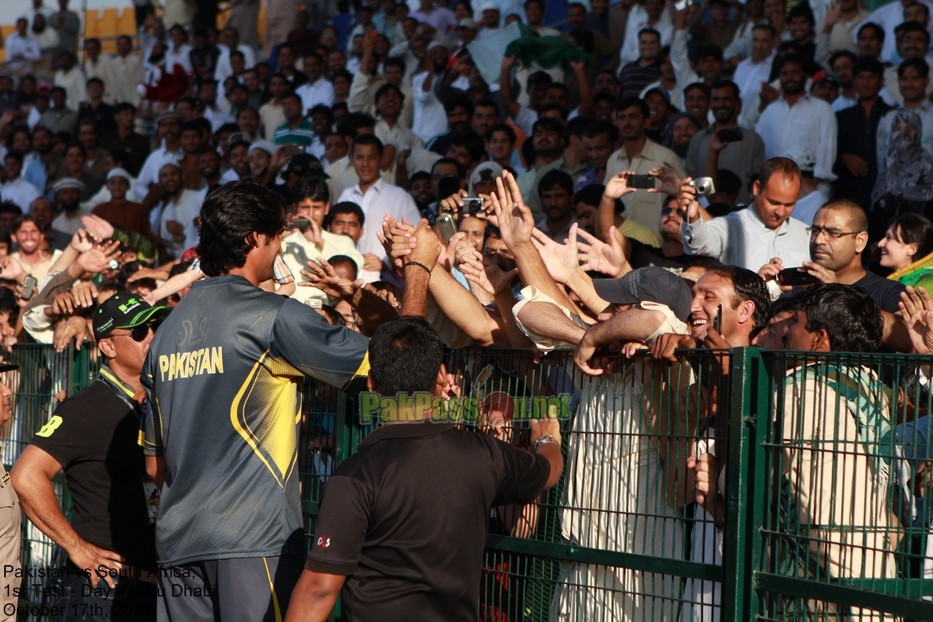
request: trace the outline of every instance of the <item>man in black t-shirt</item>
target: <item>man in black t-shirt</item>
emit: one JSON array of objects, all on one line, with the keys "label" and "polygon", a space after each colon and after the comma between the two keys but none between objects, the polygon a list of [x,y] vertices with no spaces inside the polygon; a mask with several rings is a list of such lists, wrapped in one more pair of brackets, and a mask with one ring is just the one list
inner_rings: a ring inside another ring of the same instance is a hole
[{"label": "man in black t-shirt", "polygon": [[[857,204],[847,199],[838,199],[823,205],[815,214],[810,232],[810,250],[811,262],[804,262],[802,268],[823,283],[838,283],[855,286],[868,294],[882,310],[891,313],[897,313],[900,294],[907,288],[896,281],[885,279],[865,270],[862,263],[862,254],[868,243],[868,221],[864,210]],[[792,267],[773,259],[767,268],[772,278],[780,269]]]},{"label": "man in black t-shirt", "polygon": [[[93,326],[100,353],[104,360],[97,381],[62,403],[24,451],[12,471],[12,483],[31,522],[68,553],[68,572],[63,585],[67,600],[65,620],[83,619],[86,611],[95,612],[99,619],[155,620],[156,613],[156,567],[154,522],[157,505],[148,502],[155,485],[146,476],[143,452],[137,441],[146,395],[139,378],[156,325],[168,311],[163,307],[152,308],[141,298],[123,291],[106,300],[94,313]],[[74,514],[70,525],[57,501],[51,480],[63,469],[74,504]]]},{"label": "man in black t-shirt", "polygon": [[668,196],[662,208],[659,227],[662,243],[660,248],[650,246],[634,239],[629,239],[630,250],[629,261],[633,269],[654,266],[676,271],[683,269],[702,259],[695,255],[686,254],[684,247],[681,229],[683,221],[677,198]]},{"label": "man in black t-shirt", "polygon": [[[369,351],[371,366],[368,385],[383,407],[386,398],[396,403],[395,418],[366,437],[355,454],[341,463],[326,485],[304,572],[295,589],[286,622],[325,620],[342,588],[342,613],[346,620],[476,620],[483,552],[491,506],[531,503],[546,488],[556,484],[563,468],[557,420],[531,421],[532,451],[522,450],[498,440],[437,419],[440,409],[431,407],[443,399],[447,374],[442,363],[443,347],[437,335],[422,317],[404,317],[408,313],[424,314],[427,285],[438,254],[420,255],[424,245],[438,242],[417,235],[417,246],[407,258],[403,317],[384,324],[373,334]],[[408,395],[412,403],[397,397]]]}]

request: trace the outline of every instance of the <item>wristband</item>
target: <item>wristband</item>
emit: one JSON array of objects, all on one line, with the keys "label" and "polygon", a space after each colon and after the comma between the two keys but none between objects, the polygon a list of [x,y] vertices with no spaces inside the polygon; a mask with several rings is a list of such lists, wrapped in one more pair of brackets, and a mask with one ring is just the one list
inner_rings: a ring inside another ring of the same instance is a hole
[{"label": "wristband", "polygon": [[406,263],[402,266],[406,268],[413,265],[417,266],[423,269],[430,275],[433,271],[427,266],[420,262],[414,261],[410,261]]}]

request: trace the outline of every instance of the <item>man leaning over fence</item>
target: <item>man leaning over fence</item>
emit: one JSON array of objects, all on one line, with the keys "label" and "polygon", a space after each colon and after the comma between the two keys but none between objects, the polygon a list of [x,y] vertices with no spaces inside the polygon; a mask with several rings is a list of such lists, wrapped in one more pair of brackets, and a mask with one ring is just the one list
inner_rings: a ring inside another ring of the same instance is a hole
[{"label": "man leaning over fence", "polygon": [[[784,547],[778,554],[782,573],[821,582],[849,578],[896,578],[897,568],[894,553],[903,532],[893,512],[891,495],[894,483],[903,466],[889,419],[890,404],[876,373],[850,356],[848,362],[824,358],[816,361],[789,356],[784,388],[778,392],[774,437],[781,450],[783,485],[780,513]],[[867,294],[856,288],[836,284],[817,287],[803,294],[786,331],[786,349],[813,352],[873,353],[880,348],[882,329],[880,310]],[[850,615],[862,620],[894,619],[879,613],[853,608],[840,611],[838,605],[801,600],[784,602],[787,609],[824,614]]]},{"label": "man leaning over fence", "polygon": [[[668,480],[666,490],[669,503],[678,509],[696,500],[690,558],[694,562],[721,565],[726,498],[719,492],[725,489],[725,453],[717,448],[717,444],[727,442],[728,408],[733,389],[730,376],[731,359],[727,357],[704,358],[694,355],[690,360],[696,368],[693,378],[697,383],[684,392],[684,400],[668,401],[668,407],[659,414],[659,446]],[[689,322],[691,335],[663,334],[653,345],[652,356],[659,361],[682,362],[674,352],[679,348],[725,348],[750,346],[753,338],[766,324],[770,302],[765,282],[755,272],[734,266],[713,267],[698,279],[694,286]],[[687,579],[681,620],[719,620],[721,583]],[[698,477],[712,481],[712,490],[698,492],[695,484]]]}]

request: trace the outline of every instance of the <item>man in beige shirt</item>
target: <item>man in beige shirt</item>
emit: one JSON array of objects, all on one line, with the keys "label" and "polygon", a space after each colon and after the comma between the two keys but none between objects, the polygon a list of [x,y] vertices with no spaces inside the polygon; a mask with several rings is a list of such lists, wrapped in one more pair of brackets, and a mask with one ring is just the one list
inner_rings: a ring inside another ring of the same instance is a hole
[{"label": "man in beige shirt", "polygon": [[[623,147],[611,155],[607,163],[605,181],[606,185],[617,173],[624,171],[632,171],[638,174],[646,174],[654,168],[670,164],[679,178],[684,179],[686,175],[679,157],[672,151],[648,139],[645,135],[645,127],[649,112],[647,104],[634,96],[621,101],[614,113],[614,121],[619,129],[624,142]],[[633,220],[659,234],[660,213],[663,206],[664,195],[660,193],[649,193],[644,189],[625,195],[622,200],[626,207],[624,217]]]},{"label": "man in beige shirt", "polygon": [[[307,262],[328,259],[339,255],[348,257],[354,261],[358,272],[363,267],[364,259],[350,236],[334,234],[323,229],[323,221],[330,208],[330,195],[326,179],[321,176],[314,176],[301,180],[292,192],[293,206],[297,211],[296,217],[308,220],[307,224],[301,221],[291,223],[293,227],[291,232],[282,238],[282,255],[288,268],[299,282],[301,282],[300,271],[306,269]],[[318,288],[301,286],[290,296],[302,302],[312,299],[328,302],[327,295]]]},{"label": "man in beige shirt", "polygon": [[291,84],[282,74],[275,74],[270,78],[269,91],[274,98],[262,106],[259,111],[260,119],[264,134],[262,135],[268,140],[272,140],[277,128],[286,123],[282,102],[282,98],[291,91]]}]

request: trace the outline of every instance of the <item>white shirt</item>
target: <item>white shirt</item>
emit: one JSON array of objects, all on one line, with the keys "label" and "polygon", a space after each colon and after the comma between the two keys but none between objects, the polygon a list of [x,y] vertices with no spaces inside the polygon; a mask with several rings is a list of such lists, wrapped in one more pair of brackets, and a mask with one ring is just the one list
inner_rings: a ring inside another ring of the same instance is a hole
[{"label": "white shirt", "polygon": [[442,104],[433,91],[434,82],[429,92],[424,92],[423,88],[425,81],[428,77],[428,72],[424,72],[415,76],[412,81],[412,88],[415,98],[415,105],[413,127],[414,133],[427,144],[434,138],[446,132],[448,127],[446,114]]},{"label": "white shirt", "polygon": [[[188,245],[192,238],[197,239],[197,231],[193,220],[199,216],[203,197],[200,191],[184,189],[180,195],[177,204],[166,199],[160,207],[153,211],[154,216],[158,218],[158,227],[152,229],[158,232],[166,247],[167,253],[174,258],[180,257],[189,246]],[[169,221],[177,222],[183,225],[185,229],[185,240],[180,243],[176,242],[166,226]]]},{"label": "white shirt", "polygon": [[331,107],[333,104],[335,96],[332,83],[322,77],[313,83],[307,83],[298,88],[295,92],[301,99],[306,117],[310,112],[311,108],[319,104]]},{"label": "white shirt", "polygon": [[120,101],[114,98],[114,86],[116,82],[116,77],[113,70],[113,60],[107,55],[101,53],[96,63],[89,58],[85,61],[84,68],[85,75],[88,79],[95,77],[103,81],[104,85],[103,102],[110,104]]},{"label": "white shirt", "polygon": [[[897,0],[879,8],[864,22],[878,24],[885,32],[885,37],[880,60],[897,63],[901,60],[896,49],[895,28],[904,22],[904,5]],[[911,4],[916,1],[927,6],[929,12],[933,15],[933,4],[925,0],[912,0]],[[933,38],[933,22],[926,27]],[[853,32],[853,39],[857,42],[857,28]]]},{"label": "white shirt", "polygon": [[771,104],[763,112],[755,129],[765,144],[765,158],[785,156],[794,146],[806,146],[816,157],[814,176],[819,180],[834,181],[836,177],[832,170],[836,157],[837,120],[830,105],[822,100],[807,94],[790,107],[783,96]]},{"label": "white shirt", "polygon": [[221,126],[227,123],[233,123],[234,121],[233,117],[226,111],[215,104],[213,108],[205,105],[204,117],[211,122],[213,132],[217,132]]},{"label": "white shirt", "polygon": [[831,198],[818,189],[796,201],[791,217],[803,223],[807,226],[811,226],[816,212]]},{"label": "white shirt", "polygon": [[[41,51],[38,42],[31,36],[28,31],[25,37],[20,37],[17,32],[14,32],[7,37],[5,43],[7,59],[10,59],[7,66],[10,70],[16,71],[31,72],[33,62],[40,60],[41,56]],[[20,57],[15,60],[12,60],[18,55]]]},{"label": "white shirt", "polygon": [[638,49],[638,32],[645,28],[652,28],[660,33],[660,45],[663,47],[671,44],[673,32],[673,23],[668,11],[663,11],[657,24],[652,26],[648,24],[648,14],[642,5],[637,4],[631,9],[626,27],[625,39],[620,52],[620,67],[630,62],[637,60],[640,56]]},{"label": "white shirt", "polygon": [[[885,81],[885,85],[880,94],[885,102],[895,107],[903,105],[903,97],[900,90],[898,81],[897,66],[886,67],[883,77]],[[925,93],[928,99],[933,93],[933,79],[925,88]],[[933,70],[933,60],[929,57],[925,57],[928,66]]]},{"label": "white shirt", "polygon": [[56,230],[67,234],[73,236],[77,231],[83,227],[82,217],[92,214],[92,208],[88,208],[79,205],[74,218],[69,218],[64,211],[57,216],[52,222],[52,228]]},{"label": "white shirt", "polygon": [[221,177],[221,183],[224,184],[237,181],[239,180],[239,176],[234,169],[231,168],[224,173]]},{"label": "white shirt", "polygon": [[831,106],[834,112],[838,112],[845,109],[853,107],[858,103],[858,99],[850,99],[841,93],[834,101]]},{"label": "white shirt", "polygon": [[189,74],[193,73],[193,68],[190,61],[190,53],[192,49],[188,44],[182,44],[176,51],[173,44],[169,41],[164,58],[165,73],[173,73],[175,64],[181,65],[185,70]]},{"label": "white shirt", "polygon": [[361,206],[365,216],[364,231],[357,245],[358,250],[363,254],[371,253],[382,259],[386,258],[385,250],[376,236],[376,232],[382,230],[382,222],[385,216],[390,214],[398,221],[406,218],[411,224],[420,221],[420,214],[410,194],[380,178],[376,183],[367,190],[365,194],[361,191],[359,184],[345,190],[339,197],[339,202],[348,201],[356,203]]},{"label": "white shirt", "polygon": [[[222,85],[225,79],[234,74],[230,62],[230,49],[225,45],[217,45],[220,52],[215,69],[214,79]],[[241,52],[244,56],[244,67],[248,69],[254,67],[256,60],[254,50],[245,44],[241,44],[237,47],[237,51]]]},{"label": "white shirt", "polygon": [[781,258],[785,267],[799,267],[805,261],[810,261],[809,248],[810,238],[806,231],[807,225],[792,217],[783,223],[776,233],[764,225],[752,206],[706,222],[701,218],[691,224],[684,222],[681,229],[687,254],[711,256],[728,265],[736,265],[756,272],[774,257]]},{"label": "white shirt", "polygon": [[11,201],[19,206],[23,211],[23,213],[28,213],[32,201],[41,196],[40,191],[31,183],[25,180],[21,177],[17,177],[14,181],[10,181],[3,185],[0,191],[0,197],[4,201]]},{"label": "white shirt", "polygon": [[78,111],[81,103],[87,99],[86,90],[86,78],[83,71],[79,67],[74,67],[67,73],[62,70],[58,70],[54,76],[54,85],[61,87],[66,91],[66,106],[72,110]]},{"label": "white shirt", "polygon": [[386,122],[380,119],[376,124],[375,129],[375,135],[382,141],[384,145],[394,145],[398,151],[410,148],[422,148],[426,145],[413,131],[404,127],[397,123],[394,127],[390,128]]},{"label": "white shirt", "polygon": [[159,173],[162,167],[168,162],[173,161],[178,162],[182,160],[184,156],[184,150],[180,148],[177,152],[168,152],[165,147],[161,147],[148,156],[140,172],[138,177],[132,188],[136,195],[141,201],[147,196],[151,186],[159,181]]},{"label": "white shirt", "polygon": [[739,63],[734,73],[733,80],[740,89],[743,110],[746,110],[755,103],[761,90],[761,83],[769,81],[770,73],[775,55],[773,52],[767,59],[755,64],[750,56]]},{"label": "white shirt", "polygon": [[115,102],[129,102],[137,106],[141,99],[137,91],[137,85],[142,82],[144,78],[142,61],[136,54],[130,53],[125,57],[118,55],[111,60],[111,70],[114,84],[108,86],[107,90]]}]

